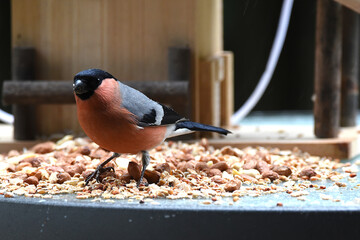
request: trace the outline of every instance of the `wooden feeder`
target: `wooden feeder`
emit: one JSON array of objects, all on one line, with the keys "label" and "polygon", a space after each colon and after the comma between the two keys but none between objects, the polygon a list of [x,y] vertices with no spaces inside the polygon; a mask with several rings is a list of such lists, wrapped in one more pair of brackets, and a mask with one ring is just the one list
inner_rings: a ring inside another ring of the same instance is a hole
[{"label": "wooden feeder", "polygon": [[[174,107],[177,111],[195,121],[207,124],[229,127],[233,108],[233,53],[223,51],[222,32],[222,0],[121,0],[93,0],[63,0],[41,1],[12,0],[12,32],[13,62],[25,59],[19,57],[24,49],[34,49],[34,58],[28,65],[35,63],[35,71],[21,76],[21,66],[13,63],[13,80],[24,81],[29,75],[38,84],[26,82],[8,82],[4,84],[4,101],[10,104],[17,104],[15,110],[20,125],[37,123],[27,132],[15,127],[15,135],[20,140],[70,131],[76,133],[81,131],[76,115],[76,111],[72,97],[71,84],[74,74],[87,68],[99,68],[107,70],[119,79],[143,91],[154,99]],[[316,26],[315,77],[315,99],[314,110],[316,139],[312,136],[305,139],[269,139],[265,136],[257,133],[255,138],[238,137],[209,141],[213,146],[220,147],[228,145],[240,147],[253,146],[278,147],[282,149],[289,149],[296,147],[315,155],[325,155],[340,158],[348,158],[356,154],[357,136],[355,128],[342,132],[340,126],[355,126],[358,92],[358,17],[356,13],[344,8],[341,4],[359,12],[360,0],[336,0],[342,4],[329,0],[318,0]],[[35,109],[25,104],[35,104]],[[35,117],[35,121],[29,121],[31,117]],[[20,49],[20,55],[15,53]],[[41,87],[42,91],[36,91]],[[20,136],[16,134],[18,129]]]},{"label": "wooden feeder", "polygon": [[[20,80],[50,81],[65,81],[71,86],[73,77],[77,72],[90,68],[101,68],[111,73],[121,81],[131,82],[138,81],[152,83],[156,81],[175,87],[180,80],[187,84],[182,84],[181,100],[166,102],[180,112],[195,121],[216,125],[229,125],[229,120],[233,110],[233,60],[231,52],[223,52],[222,31],[222,0],[176,0],[172,1],[160,0],[121,0],[100,0],[96,1],[82,0],[77,1],[67,0],[41,1],[12,0],[12,49],[34,48],[35,69],[33,78]],[[75,105],[64,105],[74,102],[70,100],[51,101],[48,96],[40,96],[29,90],[27,95],[30,101],[37,103],[35,110],[36,126],[32,137],[39,136],[48,136],[55,133],[63,133],[67,131],[81,132],[77,119]],[[57,85],[48,82],[42,87],[61,99],[61,93],[67,100],[72,93],[56,92]],[[5,98],[5,102],[23,105],[21,94],[11,100]],[[14,88],[26,90],[24,83],[12,83]],[[18,74],[16,68],[13,72],[13,79]],[[167,88],[160,85],[159,92]],[[21,137],[22,131],[19,138],[28,139],[28,135]],[[14,62],[18,55],[13,54]],[[65,85],[61,90],[68,91]],[[159,99],[155,94],[154,99]]]}]

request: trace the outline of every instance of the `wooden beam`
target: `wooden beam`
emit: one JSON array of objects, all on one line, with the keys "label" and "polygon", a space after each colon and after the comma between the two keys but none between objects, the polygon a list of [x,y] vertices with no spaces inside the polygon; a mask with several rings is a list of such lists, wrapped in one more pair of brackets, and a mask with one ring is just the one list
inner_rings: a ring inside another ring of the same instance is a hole
[{"label": "wooden beam", "polygon": [[339,131],[340,121],[340,106],[341,72],[341,5],[331,0],[317,0],[317,6],[316,29],[315,78],[315,101],[314,106],[315,128],[315,135],[320,138],[326,138],[337,137]]},{"label": "wooden beam", "polygon": [[358,87],[359,73],[358,69],[359,65],[359,19],[357,13],[349,9],[344,7],[343,10],[343,18],[342,59],[341,89],[341,118],[340,120],[341,126],[347,127],[350,126],[355,126],[356,124],[358,105]]},{"label": "wooden beam", "polygon": [[[25,81],[21,82],[5,81],[3,89],[3,100],[5,104],[20,104],[24,105],[35,104],[75,104],[73,89],[72,88],[72,81]],[[179,102],[183,104],[187,102],[188,90],[188,82],[181,81],[161,82],[146,81],[142,82],[123,82],[126,84],[142,92],[149,97],[163,103],[174,104]]]}]

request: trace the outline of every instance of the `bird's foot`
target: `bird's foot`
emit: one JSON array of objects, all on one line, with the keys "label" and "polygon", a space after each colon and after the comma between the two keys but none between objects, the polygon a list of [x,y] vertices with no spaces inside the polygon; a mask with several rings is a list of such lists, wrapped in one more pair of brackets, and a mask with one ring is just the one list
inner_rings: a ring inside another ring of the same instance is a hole
[{"label": "bird's foot", "polygon": [[108,167],[104,168],[103,166],[99,165],[94,172],[87,177],[85,181],[85,186],[87,186],[90,181],[95,178],[97,182],[101,183],[100,176],[101,174],[111,170],[115,172],[114,168],[112,167]]},{"label": "bird's foot", "polygon": [[[146,151],[142,151],[142,169],[140,178],[137,183],[137,188],[139,188],[141,183],[143,182],[144,174],[147,166],[149,165],[150,161],[150,156],[148,152]],[[144,183],[145,186],[149,186],[148,185],[147,181],[146,183]]]},{"label": "bird's foot", "polygon": [[146,181],[143,181],[143,178],[142,178],[138,180],[137,183],[137,188],[139,188],[142,183],[144,186],[148,186],[150,184]]}]

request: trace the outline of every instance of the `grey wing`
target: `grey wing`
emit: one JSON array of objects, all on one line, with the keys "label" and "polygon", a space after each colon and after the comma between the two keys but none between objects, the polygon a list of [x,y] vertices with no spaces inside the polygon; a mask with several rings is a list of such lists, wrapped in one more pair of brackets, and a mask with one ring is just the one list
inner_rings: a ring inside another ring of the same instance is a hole
[{"label": "grey wing", "polygon": [[162,125],[173,124],[180,120],[184,118],[180,116],[174,111],[170,108],[163,105],[152,100],[142,93],[137,90],[119,82],[122,99],[122,104],[125,108],[136,116],[138,123],[138,125],[142,127],[147,126],[157,126]]}]

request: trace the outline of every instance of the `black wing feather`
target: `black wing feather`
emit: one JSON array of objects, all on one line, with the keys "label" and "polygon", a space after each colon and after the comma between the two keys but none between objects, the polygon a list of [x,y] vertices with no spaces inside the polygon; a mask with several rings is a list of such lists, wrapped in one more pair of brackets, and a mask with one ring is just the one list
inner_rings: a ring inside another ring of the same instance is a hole
[{"label": "black wing feather", "polygon": [[140,121],[141,124],[139,125],[143,124],[150,125],[154,125],[156,121],[156,110],[154,109],[152,109],[149,113],[145,114]]},{"label": "black wing feather", "polygon": [[150,126],[163,125],[173,124],[180,120],[185,119],[182,117],[176,112],[171,108],[159,103],[162,106],[164,115],[162,117],[160,124],[156,124],[156,121],[157,113],[155,109],[151,109],[151,111],[143,116],[139,121],[138,119],[138,125],[142,127]]},{"label": "black wing feather", "polygon": [[180,116],[180,115],[171,108],[166,106],[162,104],[159,104],[163,107],[164,113],[164,114],[163,118],[161,122],[161,125],[173,124],[182,119],[184,118]]}]

